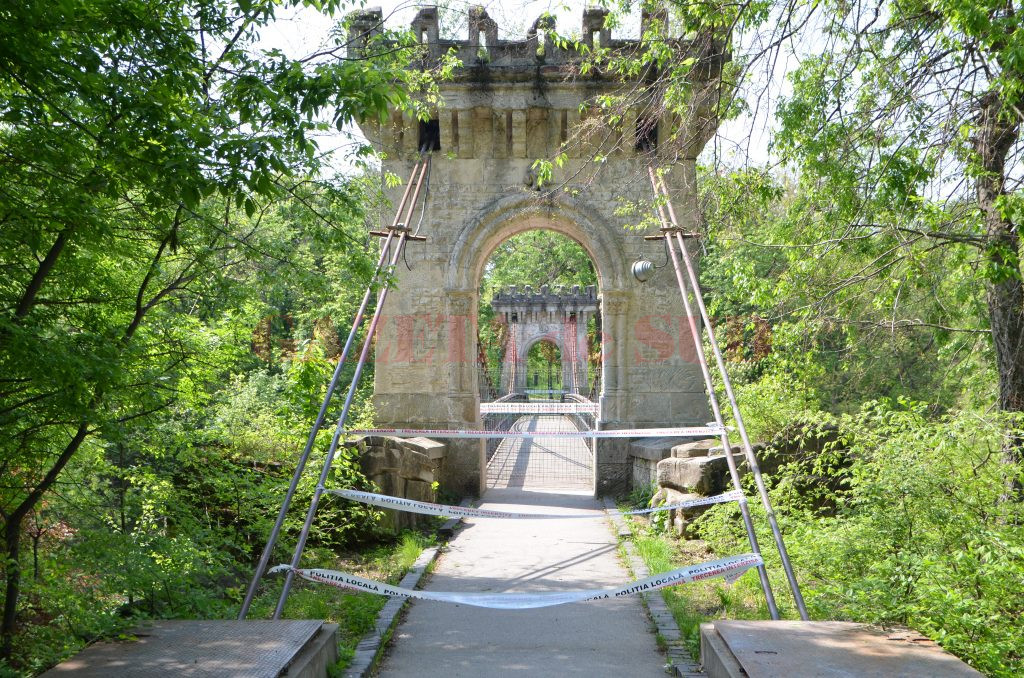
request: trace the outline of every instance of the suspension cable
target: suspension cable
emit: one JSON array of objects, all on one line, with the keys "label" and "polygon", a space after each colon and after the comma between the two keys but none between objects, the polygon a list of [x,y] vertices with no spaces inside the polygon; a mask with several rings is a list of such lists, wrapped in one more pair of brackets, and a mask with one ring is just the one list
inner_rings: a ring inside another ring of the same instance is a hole
[{"label": "suspension cable", "polygon": [[347,358],[364,319],[374,286],[381,280],[385,270],[385,264],[402,212],[407,205],[414,182],[421,165],[417,163],[404,190],[395,218],[382,246],[374,271],[370,278],[329,384],[319,411],[298,461],[280,510],[273,526],[245,595],[238,617],[239,620],[244,620],[248,613],[260,580],[265,573],[294,495],[314,445],[317,434],[322,426],[331,401],[336,390]]}]

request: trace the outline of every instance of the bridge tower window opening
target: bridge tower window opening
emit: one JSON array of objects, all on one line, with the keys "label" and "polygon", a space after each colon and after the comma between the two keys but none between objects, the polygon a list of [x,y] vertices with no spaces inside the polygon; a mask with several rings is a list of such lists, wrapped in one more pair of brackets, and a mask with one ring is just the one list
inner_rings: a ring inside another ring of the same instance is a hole
[{"label": "bridge tower window opening", "polygon": [[439,120],[435,118],[424,121],[420,119],[419,124],[418,146],[419,150],[428,152],[441,150],[440,127]]},{"label": "bridge tower window opening", "polygon": [[656,118],[644,117],[637,118],[636,131],[636,137],[635,150],[641,153],[652,153],[657,150],[658,142],[658,122]]}]

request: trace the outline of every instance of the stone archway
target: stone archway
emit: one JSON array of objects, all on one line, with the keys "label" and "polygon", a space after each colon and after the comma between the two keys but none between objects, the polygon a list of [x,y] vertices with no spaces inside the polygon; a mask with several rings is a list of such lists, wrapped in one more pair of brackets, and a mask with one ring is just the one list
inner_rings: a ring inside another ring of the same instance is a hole
[{"label": "stone archway", "polygon": [[[663,266],[643,285],[632,278],[629,267],[638,257],[662,261],[664,246],[625,226],[636,218],[619,216],[623,203],[647,203],[652,196],[644,176],[659,135],[679,134],[692,141],[666,178],[683,227],[691,227],[696,213],[695,158],[714,129],[710,109],[695,108],[693,120],[663,119],[653,125],[638,118],[644,111],[628,110],[622,130],[608,137],[613,146],[567,138],[592,98],[622,85],[600,77],[567,79],[564,74],[579,54],[553,46],[538,56],[536,35],[523,41],[487,41],[488,60],[479,60],[479,42],[439,39],[435,15],[428,12],[417,18],[416,33],[434,56],[454,48],[470,67],[458,69],[452,79],[438,85],[443,103],[427,124],[395,110],[386,122],[366,121],[360,128],[385,155],[383,171],[408,177],[426,131],[431,131],[430,147],[435,149],[422,231],[429,240],[408,245],[408,267],[396,270],[397,290],[389,297],[377,338],[374,378],[374,406],[378,424],[422,428],[480,428],[476,343],[477,287],[484,264],[499,241],[524,230],[549,229],[575,239],[590,254],[598,273],[603,335],[602,387],[599,426],[606,429],[701,424],[709,419],[702,378],[693,357],[672,273]],[[454,493],[475,494],[484,488],[484,446],[473,440],[450,440],[441,483]],[[595,456],[595,492],[602,494],[629,488],[628,440],[601,440]],[[555,175],[556,190],[537,190],[533,161],[565,153]],[[374,10],[361,13],[352,27],[352,48],[358,53],[367,36],[378,30],[382,14]],[[397,204],[402,187],[389,190],[391,201]],[[610,36],[600,33],[601,46],[610,46]]]},{"label": "stone archway", "polygon": [[[539,396],[543,398],[548,398],[554,395],[554,386],[567,383],[568,378],[566,373],[568,365],[565,358],[567,352],[564,341],[554,336],[543,335],[532,338],[523,347],[524,358],[522,374],[523,390],[532,398]],[[558,355],[558,365],[559,379],[556,383],[550,373],[542,376],[550,378],[544,379],[539,372],[534,371],[532,382],[528,363],[534,350],[539,351],[549,344]],[[553,392],[543,393],[549,390]]]},{"label": "stone archway", "polygon": [[551,341],[560,350],[560,382],[570,394],[588,394],[588,323],[596,314],[599,306],[595,286],[550,289],[543,285],[536,293],[529,284],[523,288],[513,287],[502,289],[492,298],[491,307],[507,328],[507,334],[498,392],[502,394],[522,393],[529,389],[526,385],[525,361],[534,343],[544,340]]},{"label": "stone archway", "polygon": [[[476,333],[479,282],[485,263],[499,243],[518,232],[545,228],[573,238],[588,252],[597,270],[602,321],[602,381],[599,428],[633,428],[702,424],[709,418],[698,366],[686,360],[693,348],[680,339],[683,321],[673,280],[663,267],[644,285],[629,276],[630,263],[640,257],[658,259],[658,246],[603,214],[613,214],[616,194],[585,186],[577,197],[557,196],[540,199],[536,192],[511,189],[504,195],[493,197],[502,186],[457,184],[460,167],[457,161],[438,158],[432,172],[432,199],[426,210],[433,226],[427,242],[410,245],[407,258],[411,269],[398,269],[398,291],[389,300],[388,313],[378,339],[374,403],[380,424],[428,428],[480,428]],[[483,444],[472,440],[451,440],[444,472],[448,486],[467,493],[479,492],[484,481],[485,453]],[[595,451],[595,493],[615,492],[629,486],[628,440],[601,440]]]}]

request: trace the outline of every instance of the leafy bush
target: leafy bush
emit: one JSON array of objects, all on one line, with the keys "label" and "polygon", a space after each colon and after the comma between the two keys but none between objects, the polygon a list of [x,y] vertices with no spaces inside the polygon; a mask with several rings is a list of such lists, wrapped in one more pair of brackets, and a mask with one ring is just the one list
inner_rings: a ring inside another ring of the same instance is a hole
[{"label": "leafy bush", "polygon": [[[868,402],[860,412],[838,418],[840,440],[851,462],[843,466],[807,459],[788,464],[773,478],[771,494],[812,618],[908,625],[927,635],[980,670],[994,676],[1017,676],[1024,672],[1024,538],[1020,525],[1024,516],[1021,503],[1006,499],[1010,480],[1020,470],[1001,459],[1001,446],[1008,423],[993,416],[982,417],[967,413],[929,419],[924,405],[904,401],[897,403]],[[718,506],[698,520],[698,531],[720,554],[748,550],[735,507]],[[786,589],[767,528],[759,533],[777,597]],[[830,473],[829,510],[820,510],[822,496],[812,498],[794,489],[822,480],[822,473]],[[751,503],[759,529],[766,525],[758,502]],[[743,578],[740,586],[758,587],[755,578]]]}]

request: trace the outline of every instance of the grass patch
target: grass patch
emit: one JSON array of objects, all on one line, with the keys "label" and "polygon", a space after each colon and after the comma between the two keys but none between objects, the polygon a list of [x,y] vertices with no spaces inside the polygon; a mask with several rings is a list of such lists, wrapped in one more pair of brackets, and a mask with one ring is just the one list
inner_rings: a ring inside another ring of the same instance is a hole
[{"label": "grass patch", "polygon": [[[718,579],[713,579],[667,587],[659,591],[676,621],[687,649],[695,660],[699,659],[699,624],[714,619],[768,619],[767,612],[756,594],[760,589],[752,591],[749,587],[731,586]],[[635,551],[652,574],[659,573],[716,558],[703,541],[678,539],[674,535],[654,530],[647,521],[631,518]]]},{"label": "grass patch", "polygon": [[[377,616],[387,601],[387,597],[369,593],[348,591],[304,581],[296,578],[281,618],[290,619],[322,619],[339,625],[339,661],[332,671],[340,671],[351,662],[357,645],[363,636],[374,628]],[[436,536],[404,531],[394,542],[383,544],[363,552],[339,555],[307,549],[303,566],[341,570],[396,585],[411,567],[425,548],[437,544]],[[251,607],[249,619],[267,619],[271,617],[283,585],[283,576],[269,579]]]}]

